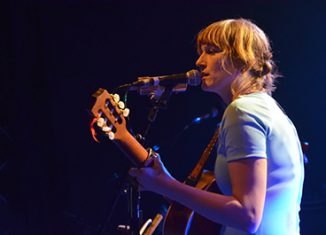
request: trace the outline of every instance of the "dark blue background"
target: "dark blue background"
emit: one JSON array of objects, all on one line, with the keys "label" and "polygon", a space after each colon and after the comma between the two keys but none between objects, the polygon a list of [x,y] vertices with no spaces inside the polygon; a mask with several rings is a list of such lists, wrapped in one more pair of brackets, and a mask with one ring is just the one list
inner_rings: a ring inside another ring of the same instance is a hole
[{"label": "dark blue background", "polygon": [[[90,115],[89,111],[94,101],[91,95],[100,87],[112,90],[119,85],[133,81],[139,76],[179,73],[193,69],[196,58],[195,36],[199,30],[214,21],[227,18],[250,18],[270,36],[276,62],[283,77],[279,79],[278,88],[274,95],[296,125],[301,139],[310,142],[309,162],[306,166],[306,176],[302,215],[302,234],[322,234],[325,215],[325,198],[324,149],[326,84],[324,70],[325,43],[326,39],[325,26],[326,21],[325,8],[322,3],[306,3],[302,1],[218,1],[208,0],[194,1],[115,1],[111,0],[81,1],[74,0],[44,1],[13,0],[1,2],[1,72],[1,145],[0,192],[1,230],[19,234],[97,234],[97,230],[104,223],[116,197],[121,180],[130,165],[127,159],[109,140],[102,139],[100,144],[93,142],[89,130]],[[146,146],[159,145],[163,161],[172,174],[181,181],[191,171],[214,131],[217,118],[192,127],[182,133],[182,129],[196,116],[209,112],[212,107],[222,107],[217,96],[202,92],[196,87],[172,97],[166,110],[161,110],[147,137]],[[127,103],[131,111],[131,124],[136,132],[142,133],[146,126],[146,117],[151,105],[147,98],[130,92]],[[167,205],[164,199],[151,193],[144,193],[142,203],[145,218],[152,217]],[[107,225],[111,235],[116,225],[127,221],[126,197],[121,197],[111,220]],[[212,169],[213,158],[206,168]]]}]

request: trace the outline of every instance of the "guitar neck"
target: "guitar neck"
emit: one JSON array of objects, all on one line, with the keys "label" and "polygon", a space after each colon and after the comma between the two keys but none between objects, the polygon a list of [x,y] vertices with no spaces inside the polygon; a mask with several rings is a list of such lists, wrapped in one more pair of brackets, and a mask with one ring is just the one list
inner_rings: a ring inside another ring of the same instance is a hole
[{"label": "guitar neck", "polygon": [[123,135],[118,139],[115,139],[114,142],[129,159],[130,160],[131,160],[134,165],[138,166],[142,166],[146,159],[147,159],[148,153],[146,149],[131,135],[129,131],[125,131]]}]

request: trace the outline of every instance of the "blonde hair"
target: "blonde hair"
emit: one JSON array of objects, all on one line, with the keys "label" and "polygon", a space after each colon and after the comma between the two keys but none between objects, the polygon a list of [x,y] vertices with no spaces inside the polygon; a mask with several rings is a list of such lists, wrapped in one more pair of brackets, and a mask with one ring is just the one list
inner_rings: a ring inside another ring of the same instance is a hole
[{"label": "blonde hair", "polygon": [[213,23],[198,33],[197,38],[197,49],[200,54],[201,52],[201,45],[205,44],[215,46],[222,50],[224,55],[221,61],[221,65],[224,70],[228,71],[226,67],[227,62],[230,61],[233,66],[241,71],[240,75],[234,80],[231,86],[231,90],[233,98],[234,99],[241,95],[256,91],[265,91],[270,94],[275,90],[275,78],[279,77],[276,71],[276,67],[274,62],[272,59],[272,52],[268,38],[261,29],[249,20],[240,18],[241,19],[232,19],[224,20]]}]

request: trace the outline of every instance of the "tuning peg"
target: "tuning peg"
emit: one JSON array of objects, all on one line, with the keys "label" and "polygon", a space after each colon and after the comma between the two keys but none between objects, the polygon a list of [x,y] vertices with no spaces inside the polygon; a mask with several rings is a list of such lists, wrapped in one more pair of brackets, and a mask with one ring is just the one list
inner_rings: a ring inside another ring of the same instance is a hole
[{"label": "tuning peg", "polygon": [[118,103],[118,107],[121,109],[124,109],[125,107],[125,105],[123,101],[119,101]]},{"label": "tuning peg", "polygon": [[104,117],[103,119],[102,117],[98,119],[97,122],[97,126],[99,127],[103,127],[106,123],[104,119]]},{"label": "tuning peg", "polygon": [[130,112],[130,109],[129,108],[125,108],[123,111],[123,115],[124,117],[128,117]]},{"label": "tuning peg", "polygon": [[116,103],[118,103],[120,101],[120,97],[119,94],[113,94],[113,98]]},{"label": "tuning peg", "polygon": [[103,128],[102,126],[102,131],[106,133],[107,133],[112,131],[112,127],[110,126],[104,126]]},{"label": "tuning peg", "polygon": [[115,134],[111,131],[105,134],[109,135],[108,136],[110,140],[114,140],[115,136]]}]

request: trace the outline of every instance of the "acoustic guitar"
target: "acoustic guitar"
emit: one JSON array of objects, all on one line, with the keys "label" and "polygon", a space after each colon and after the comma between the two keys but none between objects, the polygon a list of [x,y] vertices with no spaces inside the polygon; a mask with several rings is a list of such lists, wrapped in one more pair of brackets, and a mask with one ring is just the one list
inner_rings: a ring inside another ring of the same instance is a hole
[{"label": "acoustic guitar", "polygon": [[[146,161],[148,154],[147,150],[131,135],[126,126],[126,118],[130,112],[126,107],[117,94],[110,94],[107,90],[100,88],[97,92],[91,95],[97,99],[91,110],[94,117],[90,127],[93,138],[98,142],[94,125],[97,125],[109,139],[113,141],[129,159],[135,166],[144,166],[144,162]],[[201,216],[190,209],[178,203],[172,201],[164,220],[163,231],[163,235],[197,235],[201,234],[210,235],[214,235],[219,234],[221,226]],[[185,182],[185,183],[201,189],[216,192],[218,192],[218,190],[213,173],[208,171],[202,170],[209,154],[215,143],[218,135],[218,130],[214,135],[212,140],[205,150],[200,160]]]}]

